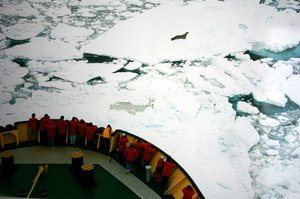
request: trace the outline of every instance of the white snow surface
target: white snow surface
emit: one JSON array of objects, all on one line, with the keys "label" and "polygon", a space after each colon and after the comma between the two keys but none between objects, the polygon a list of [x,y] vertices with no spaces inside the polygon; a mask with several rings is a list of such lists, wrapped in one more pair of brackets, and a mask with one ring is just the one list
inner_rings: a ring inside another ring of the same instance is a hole
[{"label": "white snow surface", "polygon": [[287,83],[288,85],[286,93],[292,101],[299,105],[300,105],[300,89],[299,85],[300,79],[300,75],[294,75],[290,78],[289,78]]},{"label": "white snow surface", "polygon": [[76,47],[78,47],[78,43],[84,41],[95,32],[93,31],[83,27],[78,27],[72,26],[65,24],[58,24],[51,32],[51,36],[54,38],[64,41],[71,44]]},{"label": "white snow surface", "polygon": [[[260,6],[258,8],[256,1],[250,1],[242,2],[234,0],[230,0],[225,2],[217,1],[211,1],[204,3],[197,2],[184,5],[177,3],[167,3],[135,17],[118,24],[101,36],[82,48],[83,52],[116,56],[134,59],[144,62],[152,63],[167,60],[196,59],[208,56],[226,55],[231,52],[242,51],[252,48],[252,44],[261,43],[261,45],[274,50],[281,50],[298,44],[300,40],[300,21],[298,20],[299,14],[295,12],[287,15],[285,12],[277,12],[275,8]],[[175,35],[182,34],[186,32],[190,32],[185,40],[169,40]],[[140,24],[137,32],[136,28],[136,24]],[[252,19],[255,14],[255,20]]]},{"label": "white snow surface", "polygon": [[[19,30],[8,34],[20,38],[31,38],[29,42],[1,50],[0,68],[1,72],[0,87],[0,124],[5,125],[17,121],[27,120],[33,111],[40,118],[47,112],[51,118],[58,118],[63,114],[68,120],[73,116],[90,121],[100,126],[112,125],[114,129],[122,129],[148,140],[169,154],[185,169],[206,198],[254,198],[258,196],[272,199],[272,191],[282,189],[283,198],[300,198],[299,145],[299,126],[292,129],[294,135],[284,136],[293,157],[281,163],[279,150],[284,147],[277,141],[270,141],[265,133],[263,137],[266,149],[250,156],[258,159],[250,159],[249,151],[260,142],[260,136],[254,126],[259,124],[266,133],[280,126],[280,121],[258,113],[256,108],[242,102],[238,102],[238,110],[249,113],[255,113],[248,117],[237,117],[227,98],[231,96],[252,94],[255,100],[283,107],[287,104],[287,95],[295,104],[300,104],[299,89],[300,76],[293,73],[294,61],[279,62],[272,67],[268,65],[272,61],[253,61],[242,52],[246,50],[265,48],[278,51],[297,45],[300,40],[300,14],[292,10],[277,11],[274,7],[263,5],[253,0],[197,1],[185,3],[172,0],[166,1],[152,0],[147,2],[160,5],[142,13],[129,11],[123,12],[129,5],[141,6],[143,1],[134,0],[118,1],[107,0],[55,1],[47,7],[39,0],[32,0],[18,4],[4,3],[0,10],[2,16],[36,16],[43,26],[45,15],[52,19],[48,35],[43,37],[34,37],[41,30],[21,28],[24,23],[33,23],[30,19],[24,19],[10,26],[1,27],[1,30],[8,29]],[[119,11],[121,16],[134,16],[126,20],[114,19],[116,13],[111,13],[84,26],[85,22],[74,20],[74,15],[66,4],[80,7],[78,12],[87,13],[82,17],[89,18],[99,9],[111,12]],[[84,53],[112,56],[119,59],[109,63],[91,63],[81,60]],[[28,59],[27,67],[22,68],[12,61],[15,58]],[[185,40],[169,40],[175,35],[189,32]],[[115,109],[111,106],[120,103],[130,104],[132,109],[124,108]],[[115,21],[116,25],[105,27],[101,20]],[[233,62],[223,57],[229,54],[234,55],[237,60]],[[179,67],[167,60],[174,61],[185,60]],[[102,78],[91,85],[86,82],[96,78]],[[143,73],[139,75],[133,71],[138,69]],[[115,72],[123,68],[129,71]],[[79,50],[80,44],[86,44]]]},{"label": "white snow surface", "polygon": [[255,114],[259,113],[259,110],[255,107],[251,106],[250,104],[245,102],[239,101],[237,105],[237,110],[241,111],[242,112],[251,114]]},{"label": "white snow surface", "polygon": [[77,58],[81,58],[82,56],[76,48],[69,44],[56,39],[57,40],[50,40],[45,38],[37,37],[32,39],[30,43],[15,46],[8,49],[4,50],[4,52],[7,56],[17,58],[24,58],[32,60],[54,61],[59,60],[65,60]]},{"label": "white snow surface", "polygon": [[28,2],[24,1],[20,3],[16,2],[15,4],[11,4],[7,2],[4,2],[2,7],[0,7],[0,13],[3,15],[13,16],[14,15],[22,17],[34,16],[39,14],[38,10],[34,9]]},{"label": "white snow surface", "polygon": [[40,25],[41,24],[34,23],[30,23],[24,22],[26,23],[18,24],[17,24],[13,26],[5,28],[3,28],[3,30],[6,36],[7,37],[14,40],[25,40],[34,37],[45,29],[46,28]]}]

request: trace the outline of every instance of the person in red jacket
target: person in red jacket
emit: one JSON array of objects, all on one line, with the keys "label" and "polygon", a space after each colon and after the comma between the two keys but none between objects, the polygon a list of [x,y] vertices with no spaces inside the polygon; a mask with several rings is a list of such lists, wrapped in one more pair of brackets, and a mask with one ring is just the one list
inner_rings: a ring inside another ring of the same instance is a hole
[{"label": "person in red jacket", "polygon": [[36,116],[35,113],[33,113],[31,118],[29,119],[28,124],[28,130],[29,134],[28,137],[30,142],[32,142],[37,139],[37,125],[38,121],[36,117],[34,116]]},{"label": "person in red jacket", "polygon": [[163,166],[162,175],[162,185],[164,189],[167,189],[167,185],[168,183],[169,177],[171,174],[171,172],[172,168],[176,167],[176,164],[172,162],[170,162],[170,157],[167,157],[167,159],[165,159],[164,168]]},{"label": "person in red jacket", "polygon": [[86,136],[87,144],[87,148],[92,149],[94,148],[94,142],[93,144],[94,139],[94,135],[96,130],[97,130],[97,126],[93,125],[93,123],[91,122],[87,125],[86,130]]},{"label": "person in red jacket", "polygon": [[127,147],[127,144],[129,140],[128,140],[127,136],[123,133],[121,137],[119,138],[118,143],[118,144],[119,160],[121,164],[124,164],[124,153]]},{"label": "person in red jacket", "polygon": [[81,119],[79,124],[78,125],[78,134],[79,138],[78,141],[79,139],[78,144],[81,148],[82,146],[83,148],[84,144],[86,133],[86,126],[87,126],[84,120],[82,119]]},{"label": "person in red jacket", "polygon": [[141,140],[140,137],[137,141],[137,142],[134,143],[133,147],[137,150],[138,154],[138,157],[135,162],[135,165],[138,166],[142,165],[142,156],[144,148],[144,144],[145,145]]},{"label": "person in red jacket", "polygon": [[195,192],[191,185],[188,185],[182,189],[183,195],[183,199],[192,199]]},{"label": "person in red jacket", "polygon": [[49,145],[52,149],[54,146],[54,140],[56,128],[57,127],[56,123],[49,118],[49,122],[46,125],[47,134],[48,138],[48,147]]},{"label": "person in red jacket", "polygon": [[130,147],[125,149],[124,156],[126,162],[126,166],[127,172],[129,172],[133,170],[133,164],[134,162],[138,156],[138,154],[137,150],[133,147],[133,144],[130,144]]},{"label": "person in red jacket", "polygon": [[152,160],[153,156],[156,151],[157,150],[153,148],[151,143],[146,143],[144,146],[143,156],[144,162],[144,166],[149,165],[151,160]]},{"label": "person in red jacket", "polygon": [[158,159],[156,167],[155,172],[156,170],[155,181],[158,185],[159,184],[161,183],[161,178],[162,180],[161,176],[164,165],[164,158],[162,155],[159,160]]},{"label": "person in red jacket", "polygon": [[47,145],[47,135],[46,126],[50,119],[48,114],[45,114],[40,120],[39,128],[40,130],[40,143],[43,145]]},{"label": "person in red jacket", "polygon": [[78,124],[79,122],[77,118],[76,117],[72,117],[72,119],[69,124],[69,128],[70,140],[70,145],[74,145],[76,144],[76,140],[78,132]]},{"label": "person in red jacket", "polygon": [[64,120],[64,116],[61,116],[59,120],[57,121],[58,133],[58,144],[60,145],[64,145],[65,143],[66,137],[66,133],[67,129],[68,121]]}]

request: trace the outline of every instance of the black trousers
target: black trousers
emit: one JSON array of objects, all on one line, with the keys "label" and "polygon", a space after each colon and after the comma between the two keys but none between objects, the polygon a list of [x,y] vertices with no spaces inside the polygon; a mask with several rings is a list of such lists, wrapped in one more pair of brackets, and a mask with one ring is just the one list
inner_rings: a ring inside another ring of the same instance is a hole
[{"label": "black trousers", "polygon": [[105,138],[101,137],[101,152],[108,154],[109,153],[110,145],[110,138]]}]

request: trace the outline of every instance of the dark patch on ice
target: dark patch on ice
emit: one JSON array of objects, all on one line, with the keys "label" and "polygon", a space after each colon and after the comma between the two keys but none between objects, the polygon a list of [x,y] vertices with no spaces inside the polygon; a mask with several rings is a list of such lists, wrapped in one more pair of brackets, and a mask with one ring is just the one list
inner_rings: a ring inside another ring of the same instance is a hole
[{"label": "dark patch on ice", "polygon": [[74,83],[72,81],[64,79],[60,77],[56,76],[53,76],[49,77],[49,78],[46,82],[54,81],[58,81],[65,82]]},{"label": "dark patch on ice", "polygon": [[294,65],[293,68],[293,74],[295,75],[299,75],[300,73],[300,65]]},{"label": "dark patch on ice", "polygon": [[292,101],[286,96],[287,100],[285,107],[282,107],[266,103],[261,102],[257,102],[257,101],[253,99],[253,104],[263,113],[267,115],[272,115],[289,111],[293,110],[300,109],[300,106],[296,104]]},{"label": "dark patch on ice", "polygon": [[79,10],[79,7],[77,6],[68,6],[68,7],[70,10],[72,14],[73,14]]},{"label": "dark patch on ice", "polygon": [[170,66],[177,67],[183,67],[183,66],[186,62],[188,60],[172,60],[174,61],[169,60],[165,60],[165,61],[160,62],[164,64],[165,63],[169,63],[172,65]]},{"label": "dark patch on ice", "polygon": [[8,48],[9,48],[19,45],[27,43],[29,43],[30,39],[18,40],[12,39],[8,37],[6,37],[8,41],[7,49]]},{"label": "dark patch on ice", "polygon": [[11,99],[9,102],[9,104],[15,104],[17,99],[27,99],[32,96],[32,93],[25,89],[24,89],[25,87],[24,83],[22,84],[20,84],[15,87],[14,92],[11,93],[12,98]]},{"label": "dark patch on ice", "polygon": [[59,92],[62,90],[60,88],[52,87],[41,86],[40,89],[41,90],[49,92]]},{"label": "dark patch on ice", "polygon": [[[278,11],[282,11],[286,9],[290,9],[294,10],[299,13],[300,9],[296,9],[295,7],[291,7],[287,5],[280,5],[280,0],[273,0],[268,3],[265,2],[265,0],[260,0],[260,4],[263,4],[271,6],[276,8]],[[299,0],[294,0],[297,2],[299,2]]]},{"label": "dark patch on ice", "polygon": [[186,60],[179,60],[177,61],[172,61],[171,64],[172,66],[179,67],[183,67],[183,66],[186,62]]},{"label": "dark patch on ice", "polygon": [[21,67],[26,67],[29,65],[27,65],[30,60],[31,59],[23,58],[16,58],[12,60],[15,64],[16,63]]},{"label": "dark patch on ice", "polygon": [[93,78],[87,81],[86,83],[89,85],[92,85],[103,84],[107,82],[101,77],[99,76],[94,78]]},{"label": "dark patch on ice", "polygon": [[1,15],[0,20],[1,26],[6,26],[6,27],[14,25],[18,23],[20,17],[19,16],[11,15],[13,16],[7,15]]},{"label": "dark patch on ice", "polygon": [[117,73],[128,72],[137,73],[135,74],[141,75],[142,73],[143,72],[139,69],[129,70],[124,67],[122,68],[121,68],[118,70],[112,73]]},{"label": "dark patch on ice", "polygon": [[229,54],[224,57],[225,58],[229,61],[237,61],[238,59],[233,55]]},{"label": "dark patch on ice", "polygon": [[87,53],[84,53],[83,56],[83,58],[87,60],[89,64],[90,63],[108,63],[113,61],[117,59],[116,58],[108,56],[103,55],[99,55]]},{"label": "dark patch on ice", "polygon": [[38,82],[37,81],[35,77],[34,77],[30,72],[26,74],[23,78],[23,80],[27,83],[31,84],[31,86],[26,87],[30,90],[38,90],[39,88]]},{"label": "dark patch on ice", "polygon": [[279,60],[287,61],[288,60],[291,58],[300,58],[300,45],[298,44],[297,46],[290,48],[280,52],[272,52],[274,51],[264,49],[260,50],[248,50],[243,54],[248,54],[252,60],[256,61],[264,58],[271,58],[278,61]]}]

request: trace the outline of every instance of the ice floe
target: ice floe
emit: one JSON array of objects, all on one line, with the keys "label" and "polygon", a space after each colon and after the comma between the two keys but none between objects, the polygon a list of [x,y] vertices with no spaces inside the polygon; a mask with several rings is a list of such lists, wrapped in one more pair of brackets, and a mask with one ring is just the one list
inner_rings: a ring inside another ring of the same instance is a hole
[{"label": "ice floe", "polygon": [[79,58],[82,58],[82,54],[74,47],[67,43],[63,42],[59,40],[49,40],[45,38],[34,38],[28,43],[24,44],[15,46],[8,49],[4,50],[4,53],[8,56],[14,58],[23,58],[33,60],[51,61],[64,60]]},{"label": "ice floe", "polygon": [[[101,126],[109,123],[115,128],[126,130],[151,142],[173,157],[189,174],[206,198],[299,198],[299,129],[300,118],[294,117],[298,112],[272,116],[260,114],[254,104],[239,101],[236,110],[252,114],[238,118],[227,98],[235,96],[252,95],[255,101],[285,107],[290,99],[299,105],[299,60],[294,58],[279,62],[272,59],[252,61],[244,50],[267,49],[278,52],[296,45],[300,42],[299,29],[299,13],[292,10],[278,11],[275,7],[259,4],[259,1],[218,0],[185,2],[155,0],[143,1],[118,1],[106,0],[56,1],[49,3],[39,0],[30,0],[19,5],[5,1],[0,9],[4,21],[6,16],[14,19],[9,26],[1,27],[1,31],[5,29],[20,29],[23,23],[35,23],[48,27],[39,37],[35,37],[38,31],[34,28],[17,31],[19,38],[31,38],[28,43],[1,50],[1,92],[0,121],[1,125],[26,119],[34,110],[39,118],[47,112],[52,118],[57,118],[63,113],[67,119],[76,116]],[[83,59],[83,53],[112,56],[114,60],[109,63],[90,63]],[[188,32],[186,39],[171,41],[171,37]],[[18,62],[16,58],[30,60],[23,68],[11,60]],[[0,34],[1,46],[6,47],[4,34]],[[140,15],[143,6],[152,9]]]}]

